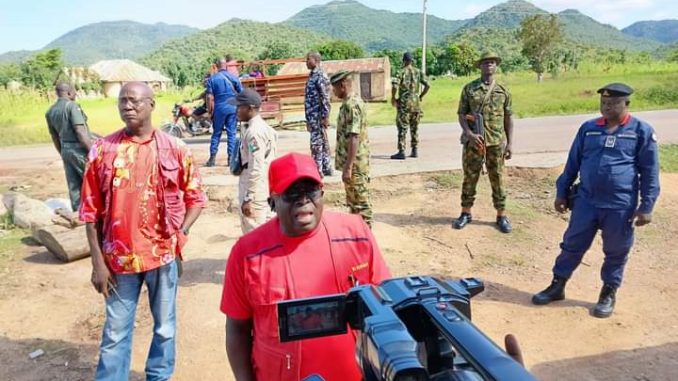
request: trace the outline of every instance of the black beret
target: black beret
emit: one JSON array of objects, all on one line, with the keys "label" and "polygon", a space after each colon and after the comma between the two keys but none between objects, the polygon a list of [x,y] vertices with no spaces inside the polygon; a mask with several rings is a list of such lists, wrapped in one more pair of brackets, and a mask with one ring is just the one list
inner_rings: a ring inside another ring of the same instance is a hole
[{"label": "black beret", "polygon": [[606,97],[619,97],[628,96],[633,93],[633,89],[627,85],[622,83],[611,83],[597,90],[597,93],[601,94],[601,96]]},{"label": "black beret", "polygon": [[340,70],[332,75],[330,78],[330,83],[333,85],[338,82],[349,76],[352,72],[345,70]]},{"label": "black beret", "polygon": [[403,54],[403,61],[413,61],[413,57],[412,53],[408,51]]}]

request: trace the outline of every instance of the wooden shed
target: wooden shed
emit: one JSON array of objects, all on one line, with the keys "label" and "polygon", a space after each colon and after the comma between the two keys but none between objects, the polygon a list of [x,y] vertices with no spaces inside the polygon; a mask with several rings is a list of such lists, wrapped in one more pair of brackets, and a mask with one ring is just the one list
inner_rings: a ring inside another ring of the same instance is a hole
[{"label": "wooden shed", "polygon": [[[322,61],[320,66],[329,76],[341,70],[346,70],[354,72],[352,78],[355,90],[359,90],[361,97],[366,101],[385,101],[390,99],[391,83],[391,78],[390,73],[391,69],[388,57],[375,57],[373,58],[352,59],[346,60]],[[288,62],[278,71],[278,75],[291,75],[308,74],[309,71],[306,66],[305,62]],[[354,85],[359,83],[359,88]]]}]

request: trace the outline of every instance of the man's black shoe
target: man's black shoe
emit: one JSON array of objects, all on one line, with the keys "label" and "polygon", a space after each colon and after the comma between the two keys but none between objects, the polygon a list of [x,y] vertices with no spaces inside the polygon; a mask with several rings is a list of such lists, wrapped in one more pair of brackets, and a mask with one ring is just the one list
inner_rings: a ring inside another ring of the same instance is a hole
[{"label": "man's black shoe", "polygon": [[564,289],[568,279],[555,275],[550,285],[545,289],[537,294],[533,295],[532,299],[532,303],[536,305],[545,305],[550,303],[554,301],[562,300],[565,298]]},{"label": "man's black shoe", "polygon": [[469,213],[462,212],[459,218],[454,221],[452,226],[456,229],[461,229],[463,228],[471,222],[472,222],[472,215]]},{"label": "man's black shoe", "polygon": [[609,285],[604,285],[601,290],[598,302],[594,308],[592,312],[593,316],[600,318],[608,318],[613,312],[615,304],[616,298],[616,288]]},{"label": "man's black shoe", "polygon": [[419,157],[418,156],[418,152],[416,147],[414,147],[411,149],[411,153],[410,157],[415,158]]},{"label": "man's black shoe", "polygon": [[405,160],[406,158],[405,154],[403,151],[399,151],[399,152],[390,156],[391,159],[396,160]]},{"label": "man's black shoe", "polygon": [[210,157],[206,163],[205,162],[205,167],[214,167],[215,165],[215,158],[214,156],[210,156]]},{"label": "man's black shoe", "polygon": [[323,176],[331,176],[333,175],[333,171],[331,169],[329,170],[323,171]]},{"label": "man's black shoe", "polygon": [[504,233],[510,233],[512,230],[512,226],[510,222],[506,216],[501,216],[496,218],[496,224],[501,232]]}]

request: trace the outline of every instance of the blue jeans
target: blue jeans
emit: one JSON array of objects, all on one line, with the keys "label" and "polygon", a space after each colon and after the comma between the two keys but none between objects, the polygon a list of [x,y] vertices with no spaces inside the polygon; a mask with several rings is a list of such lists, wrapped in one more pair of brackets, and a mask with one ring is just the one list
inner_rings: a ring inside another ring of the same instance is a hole
[{"label": "blue jeans", "polygon": [[210,145],[210,156],[216,156],[223,131],[225,128],[227,136],[227,154],[229,159],[237,147],[235,147],[235,142],[237,127],[237,117],[235,112],[228,113],[221,110],[215,110],[213,118],[213,130]]},{"label": "blue jeans", "polygon": [[129,376],[131,349],[136,309],[142,285],[146,283],[148,289],[149,303],[154,322],[153,337],[145,367],[146,381],[168,380],[173,373],[175,365],[176,301],[178,278],[176,260],[171,263],[143,273],[116,275],[117,286],[115,292],[111,291],[106,301],[106,320],[103,332],[98,365],[96,371],[95,380],[105,380],[109,381],[128,380]]}]

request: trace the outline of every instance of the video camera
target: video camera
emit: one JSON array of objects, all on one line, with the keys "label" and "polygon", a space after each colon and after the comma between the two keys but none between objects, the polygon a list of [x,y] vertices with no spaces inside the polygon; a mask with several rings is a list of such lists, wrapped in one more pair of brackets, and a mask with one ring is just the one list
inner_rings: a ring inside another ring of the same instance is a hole
[{"label": "video camera", "polygon": [[346,333],[348,328],[359,331],[356,349],[357,360],[365,381],[420,381],[537,380],[523,366],[514,360],[471,323],[470,298],[485,290],[483,282],[475,278],[467,278],[456,281],[444,281],[428,275],[385,280],[379,286],[365,285],[353,287],[348,293],[285,301],[278,304],[280,341],[284,342]]}]

